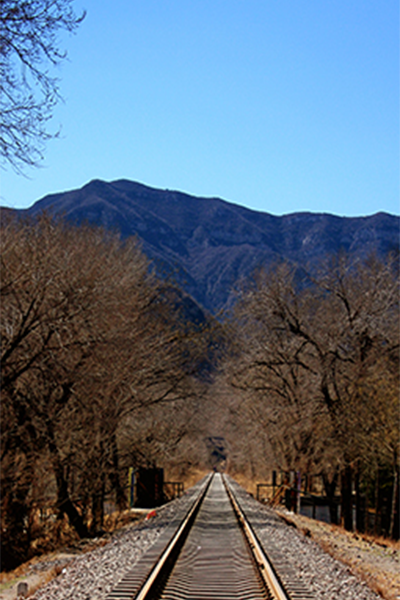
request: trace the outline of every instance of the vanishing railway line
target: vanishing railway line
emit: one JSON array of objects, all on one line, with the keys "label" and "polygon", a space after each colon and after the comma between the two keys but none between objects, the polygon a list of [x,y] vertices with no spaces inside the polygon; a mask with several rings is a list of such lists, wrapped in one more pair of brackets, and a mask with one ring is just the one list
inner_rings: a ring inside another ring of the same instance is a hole
[{"label": "vanishing railway line", "polygon": [[315,597],[291,571],[284,559],[273,564],[258,539],[256,530],[249,521],[233,486],[226,477],[220,474],[213,474],[208,476],[191,496],[182,514],[177,515],[155,543],[107,596],[107,600],[178,600],[182,599],[200,600],[204,599],[245,600],[269,599],[274,600],[308,600]]}]

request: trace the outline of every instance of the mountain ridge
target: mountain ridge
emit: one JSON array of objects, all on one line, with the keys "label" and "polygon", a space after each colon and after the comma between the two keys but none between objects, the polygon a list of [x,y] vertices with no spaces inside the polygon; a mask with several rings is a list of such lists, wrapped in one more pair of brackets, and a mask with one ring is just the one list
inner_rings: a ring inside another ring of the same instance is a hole
[{"label": "mountain ridge", "polygon": [[342,217],[328,213],[297,212],[279,216],[247,208],[216,197],[204,198],[177,191],[163,190],[125,179],[107,182],[95,178],[79,189],[47,195],[29,208],[17,212],[22,214],[35,215],[42,211],[64,216],[68,220],[77,224],[87,222],[117,231],[124,237],[136,235],[142,244],[143,250],[163,273],[175,274],[177,280],[196,301],[212,313],[230,305],[233,299],[233,289],[238,280],[250,275],[255,268],[283,259],[303,265],[342,250],[360,257],[375,252],[382,257],[390,251],[399,252],[399,217],[383,212],[357,217]]}]

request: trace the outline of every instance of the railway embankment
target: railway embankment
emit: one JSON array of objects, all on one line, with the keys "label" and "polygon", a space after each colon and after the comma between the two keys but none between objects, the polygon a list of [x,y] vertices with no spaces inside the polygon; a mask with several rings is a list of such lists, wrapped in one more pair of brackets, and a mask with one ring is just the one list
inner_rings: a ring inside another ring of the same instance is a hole
[{"label": "railway embankment", "polygon": [[[259,504],[237,486],[240,497],[253,522],[260,540],[276,553],[284,556],[305,584],[322,600],[376,600],[381,597],[387,600],[397,600],[400,596],[400,559],[399,546],[384,540],[374,540],[345,532],[339,528],[282,510],[274,511]],[[103,600],[107,595],[155,542],[189,498],[185,496],[158,509],[153,517],[129,525],[106,539],[99,539],[72,551],[66,549],[30,562],[4,577],[0,589],[0,600],[12,600],[17,597],[18,584],[26,583],[28,587],[28,596],[33,600]]]},{"label": "railway embankment", "polygon": [[400,542],[346,531],[341,527],[315,520],[304,516],[291,513],[282,508],[275,512],[290,526],[295,527],[299,534],[312,540],[324,551],[344,565],[361,580],[366,582],[369,587],[380,594],[386,600],[398,600],[400,596]]},{"label": "railway embankment", "polygon": [[161,533],[168,527],[178,510],[187,503],[191,492],[196,489],[196,484],[182,497],[154,510],[149,510],[141,519],[123,527],[112,535],[94,540],[83,540],[78,546],[68,547],[32,560],[21,566],[13,572],[0,574],[0,600],[15,600],[18,596],[19,584],[27,583],[28,589],[28,597],[32,600],[102,600],[117,584],[125,574],[155,542]]}]

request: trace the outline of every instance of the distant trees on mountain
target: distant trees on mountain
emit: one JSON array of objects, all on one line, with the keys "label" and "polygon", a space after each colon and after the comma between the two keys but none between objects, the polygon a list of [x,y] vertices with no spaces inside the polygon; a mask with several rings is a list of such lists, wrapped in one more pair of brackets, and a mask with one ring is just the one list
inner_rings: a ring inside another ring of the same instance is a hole
[{"label": "distant trees on mountain", "polygon": [[[1,357],[2,361],[1,516],[4,567],[8,568],[26,556],[34,534],[30,526],[38,509],[54,503],[60,518],[65,514],[81,538],[102,526],[104,499],[112,488],[119,508],[126,507],[127,467],[154,465],[158,461],[173,462],[178,444],[182,447],[190,431],[189,447],[202,427],[198,410],[205,383],[197,375],[198,366],[209,351],[206,324],[193,326],[180,320],[179,307],[171,304],[161,291],[161,282],[152,274],[148,261],[134,241],[124,243],[101,230],[68,227],[43,216],[34,223],[14,220],[3,226],[1,234]],[[179,461],[182,467],[195,456],[188,451]]]},{"label": "distant trees on mountain", "polygon": [[[241,419],[247,422],[246,444],[252,445],[267,441],[274,454],[275,465],[287,472],[291,470],[322,475],[327,496],[332,499],[338,488],[341,474],[342,516],[346,529],[352,529],[352,489],[372,497],[380,492],[370,487],[382,484],[384,472],[394,481],[391,524],[393,528],[400,455],[398,418],[399,404],[399,284],[397,264],[392,260],[351,261],[346,255],[337,255],[312,272],[301,274],[293,267],[283,262],[266,271],[260,270],[243,291],[232,315],[233,355],[227,362],[225,373],[231,385],[242,393]],[[255,435],[250,435],[253,422]]]}]

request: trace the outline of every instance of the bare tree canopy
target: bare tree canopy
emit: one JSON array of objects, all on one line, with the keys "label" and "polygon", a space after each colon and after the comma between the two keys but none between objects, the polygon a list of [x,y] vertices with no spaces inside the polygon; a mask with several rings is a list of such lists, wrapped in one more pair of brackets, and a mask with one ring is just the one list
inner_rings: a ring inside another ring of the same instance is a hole
[{"label": "bare tree canopy", "polygon": [[47,67],[57,65],[66,58],[66,52],[59,48],[58,34],[62,30],[74,32],[86,14],[77,16],[72,7],[73,0],[0,0],[0,76],[1,80],[0,97],[1,120],[0,125],[0,145],[1,161],[3,165],[10,165],[20,174],[25,166],[37,166],[42,159],[45,142],[58,134],[49,133],[47,123],[51,117],[55,105],[60,99],[58,79],[50,75]]},{"label": "bare tree canopy", "polygon": [[119,508],[125,508],[127,500],[125,484],[129,468],[161,465],[177,470],[198,464],[205,425],[203,397],[206,389],[205,364],[209,359],[212,336],[211,326],[185,323],[172,290],[152,272],[149,262],[134,239],[124,241],[102,230],[88,227],[73,227],[42,214],[37,220],[4,219],[0,227],[1,309],[0,327],[1,387],[0,483],[1,487],[0,520],[3,568],[14,568],[35,552],[29,521],[34,523],[39,508],[48,507],[61,521],[66,520],[76,536],[95,535],[103,523],[105,498],[111,494]]},{"label": "bare tree canopy", "polygon": [[[397,264],[390,255],[383,260],[373,256],[360,262],[340,252],[301,276],[295,266],[285,263],[276,264],[268,271],[260,270],[242,291],[232,319],[233,352],[226,360],[225,373],[240,402],[230,402],[233,423],[242,433],[236,436],[235,445],[245,444],[242,455],[250,456],[253,439],[256,446],[254,463],[256,472],[259,468],[257,453],[262,437],[269,444],[276,466],[284,472],[294,471],[322,476],[326,495],[330,502],[332,523],[337,519],[337,508],[333,502],[340,480],[341,516],[346,529],[353,530],[352,484],[357,490],[357,528],[362,532],[366,522],[362,501],[367,502],[385,517],[380,517],[387,535],[396,531],[396,487],[400,472],[398,424],[399,350],[399,282]],[[381,486],[386,486],[386,505]]]}]

